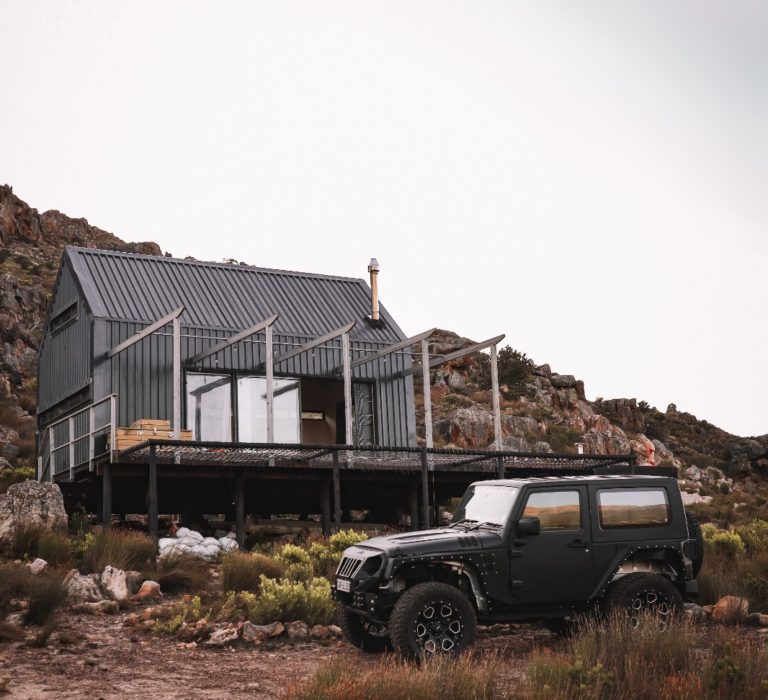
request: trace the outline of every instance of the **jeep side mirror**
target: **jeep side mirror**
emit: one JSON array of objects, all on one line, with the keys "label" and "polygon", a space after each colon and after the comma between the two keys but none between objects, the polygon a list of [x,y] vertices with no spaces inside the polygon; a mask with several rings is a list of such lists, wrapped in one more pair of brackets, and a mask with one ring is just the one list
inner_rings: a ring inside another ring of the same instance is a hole
[{"label": "jeep side mirror", "polygon": [[520,535],[540,535],[540,519],[537,517],[524,517],[519,520],[517,524],[517,530]]}]

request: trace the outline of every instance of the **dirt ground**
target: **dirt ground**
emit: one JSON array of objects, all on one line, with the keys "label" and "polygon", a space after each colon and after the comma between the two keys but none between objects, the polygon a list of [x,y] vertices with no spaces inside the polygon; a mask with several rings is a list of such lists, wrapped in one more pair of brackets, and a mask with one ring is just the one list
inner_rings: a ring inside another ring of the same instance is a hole
[{"label": "dirt ground", "polygon": [[[175,639],[144,634],[124,625],[127,613],[110,616],[92,616],[64,612],[60,623],[67,645],[54,633],[48,646],[34,649],[24,642],[0,643],[0,679],[11,677],[9,699],[66,699],[111,700],[119,698],[206,700],[240,698],[280,698],[291,684],[299,683],[327,660],[340,656],[355,664],[375,664],[377,657],[363,654],[342,641],[320,642],[270,642],[257,647],[241,643],[224,649],[182,648]],[[497,626],[479,631],[476,653],[495,652],[509,659],[510,676],[523,675],[526,655],[534,648],[553,645],[556,638],[547,631],[526,626]]]}]

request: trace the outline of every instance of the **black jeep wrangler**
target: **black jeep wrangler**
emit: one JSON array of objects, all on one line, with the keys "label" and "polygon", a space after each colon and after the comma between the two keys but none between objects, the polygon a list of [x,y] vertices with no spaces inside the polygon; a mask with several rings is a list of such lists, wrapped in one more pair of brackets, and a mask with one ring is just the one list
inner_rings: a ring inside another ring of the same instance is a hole
[{"label": "black jeep wrangler", "polygon": [[659,616],[662,626],[686,598],[696,598],[696,579],[703,557],[702,533],[695,519],[685,511],[676,479],[658,476],[612,475],[491,480],[471,484],[447,527],[371,539],[347,549],[336,571],[334,590],[346,639],[366,652],[380,652],[392,648],[409,657],[461,652],[473,643],[478,624],[544,619],[553,630],[562,629],[579,614],[592,611],[626,610],[633,625],[638,623],[638,614],[646,609]]}]

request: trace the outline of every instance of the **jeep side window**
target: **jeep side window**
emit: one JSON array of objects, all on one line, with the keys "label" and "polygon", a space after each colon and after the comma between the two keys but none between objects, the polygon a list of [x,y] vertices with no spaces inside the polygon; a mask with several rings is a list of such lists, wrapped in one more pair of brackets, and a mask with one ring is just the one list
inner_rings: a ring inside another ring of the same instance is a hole
[{"label": "jeep side window", "polygon": [[531,493],[527,501],[522,517],[538,517],[540,521],[540,528],[542,532],[550,531],[577,530],[582,529],[581,514],[580,493],[574,490],[562,491],[547,490]]},{"label": "jeep side window", "polygon": [[600,489],[597,493],[599,520],[602,528],[635,527],[656,527],[665,525],[669,523],[670,511],[666,490],[662,488],[617,488],[613,489]]}]

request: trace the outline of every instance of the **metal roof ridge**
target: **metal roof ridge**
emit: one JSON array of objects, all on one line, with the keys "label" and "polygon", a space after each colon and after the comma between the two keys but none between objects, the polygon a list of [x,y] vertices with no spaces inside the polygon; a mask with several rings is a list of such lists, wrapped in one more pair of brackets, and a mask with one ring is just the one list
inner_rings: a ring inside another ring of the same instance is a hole
[{"label": "metal roof ridge", "polygon": [[248,264],[239,264],[178,258],[161,255],[153,255],[115,250],[77,246],[65,246],[65,250],[90,255],[105,255],[119,257],[150,259],[167,263],[186,264],[207,267],[242,270],[268,274],[315,278],[346,282],[362,283],[368,289],[368,283],[362,278],[300,271],[296,270],[286,270],[275,268],[260,267]]}]

